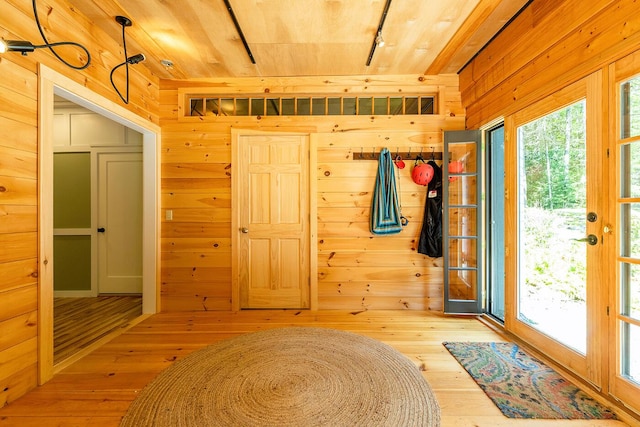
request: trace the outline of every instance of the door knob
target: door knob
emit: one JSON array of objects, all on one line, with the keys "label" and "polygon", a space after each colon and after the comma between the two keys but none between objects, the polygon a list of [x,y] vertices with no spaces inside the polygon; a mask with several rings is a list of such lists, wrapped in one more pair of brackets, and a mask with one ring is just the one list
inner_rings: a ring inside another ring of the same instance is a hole
[{"label": "door knob", "polygon": [[101,227],[96,230],[100,233],[104,233],[106,231],[104,227]]},{"label": "door knob", "polygon": [[249,232],[249,229],[246,227],[242,227],[240,230],[241,232],[245,234]]},{"label": "door knob", "polygon": [[574,239],[575,241],[580,242],[585,242],[589,244],[590,245],[596,245],[598,241],[598,237],[592,234],[590,234],[586,237],[581,239]]}]

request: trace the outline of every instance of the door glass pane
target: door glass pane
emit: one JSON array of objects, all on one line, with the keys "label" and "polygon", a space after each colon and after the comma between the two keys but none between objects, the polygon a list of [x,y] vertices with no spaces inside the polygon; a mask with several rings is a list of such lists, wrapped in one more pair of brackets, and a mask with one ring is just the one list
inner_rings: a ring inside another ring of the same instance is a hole
[{"label": "door glass pane", "polygon": [[586,271],[587,243],[578,240],[586,237],[586,128],[585,101],[581,101],[518,128],[519,160],[519,255],[518,318],[532,327],[581,353],[586,355]]},{"label": "door glass pane", "polygon": [[474,237],[478,235],[478,231],[476,222],[477,214],[476,208],[449,208],[449,236]]},{"label": "door glass pane", "polygon": [[488,272],[487,270],[488,288],[487,309],[488,313],[503,321],[505,317],[505,303],[504,280],[505,273],[504,264],[505,260],[504,239],[504,196],[505,192],[504,179],[504,125],[488,132],[488,155],[487,174],[489,181],[486,186],[488,203],[487,212],[487,233]]},{"label": "door glass pane", "polygon": [[620,205],[620,221],[622,234],[620,252],[621,256],[640,259],[640,203],[625,203]]},{"label": "door glass pane", "polygon": [[622,370],[621,374],[630,380],[640,384],[640,327],[625,322],[621,322],[621,327],[622,335],[621,339],[622,353],[621,362]]},{"label": "door glass pane", "polygon": [[623,144],[620,148],[620,159],[622,167],[620,171],[621,197],[631,197],[636,198],[640,197],[640,144],[636,142],[637,143]]},{"label": "door glass pane", "polygon": [[452,269],[448,272],[449,282],[449,298],[453,300],[473,302],[477,299],[477,271],[474,269]]},{"label": "door glass pane", "polygon": [[621,138],[627,138],[640,135],[640,76],[637,76],[621,85]]},{"label": "door glass pane", "polygon": [[621,265],[621,281],[625,290],[621,296],[621,315],[640,321],[640,265],[622,262]]}]

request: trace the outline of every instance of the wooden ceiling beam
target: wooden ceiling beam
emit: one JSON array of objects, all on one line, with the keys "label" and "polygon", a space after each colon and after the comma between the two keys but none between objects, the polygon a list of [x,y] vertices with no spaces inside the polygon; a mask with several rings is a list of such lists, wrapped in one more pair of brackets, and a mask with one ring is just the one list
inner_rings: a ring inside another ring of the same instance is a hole
[{"label": "wooden ceiling beam", "polygon": [[530,0],[481,0],[466,20],[426,70],[424,74],[431,75],[456,73],[484,47],[503,26],[527,4]]}]

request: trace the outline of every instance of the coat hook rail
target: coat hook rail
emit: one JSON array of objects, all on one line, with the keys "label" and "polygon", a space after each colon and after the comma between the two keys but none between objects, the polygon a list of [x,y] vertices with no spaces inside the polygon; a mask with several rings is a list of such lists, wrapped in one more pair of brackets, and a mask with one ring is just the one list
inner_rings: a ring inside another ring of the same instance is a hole
[{"label": "coat hook rail", "polygon": [[[421,155],[419,151],[415,152],[408,151],[399,152],[391,151],[393,159],[399,155],[403,160],[414,160],[421,156],[426,162],[432,159],[437,160],[443,160],[443,155],[442,151],[424,151]],[[367,151],[357,151],[353,153],[353,160],[378,160],[379,156],[379,152],[374,153],[369,150]]]}]

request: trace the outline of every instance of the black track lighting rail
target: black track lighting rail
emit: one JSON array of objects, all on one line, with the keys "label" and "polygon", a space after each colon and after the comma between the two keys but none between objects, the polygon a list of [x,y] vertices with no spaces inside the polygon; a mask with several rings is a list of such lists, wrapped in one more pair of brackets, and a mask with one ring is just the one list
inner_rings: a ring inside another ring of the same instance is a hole
[{"label": "black track lighting rail", "polygon": [[242,30],[234,12],[230,3],[229,0],[224,0],[225,5],[232,20],[239,35],[252,64],[256,64],[256,62]]}]

